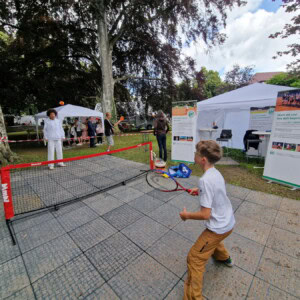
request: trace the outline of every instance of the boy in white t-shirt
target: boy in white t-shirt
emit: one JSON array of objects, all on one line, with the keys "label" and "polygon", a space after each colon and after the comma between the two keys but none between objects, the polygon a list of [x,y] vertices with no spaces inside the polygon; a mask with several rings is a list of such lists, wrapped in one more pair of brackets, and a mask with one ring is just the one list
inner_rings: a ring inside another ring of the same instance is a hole
[{"label": "boy in white t-shirt", "polygon": [[226,194],[226,190],[224,178],[219,171],[213,165],[222,158],[222,148],[214,141],[210,140],[200,141],[196,146],[195,159],[195,163],[199,165],[203,169],[204,174],[199,181],[199,188],[192,188],[191,194],[199,193],[201,209],[197,212],[188,212],[185,207],[180,214],[182,220],[192,219],[195,220],[205,220],[206,229],[204,230],[190,250],[187,258],[188,276],[184,285],[184,299],[203,299],[202,294],[202,286],[203,276],[208,259],[212,256],[217,260],[232,268],[233,263],[231,258],[223,243],[224,239],[231,234],[235,224],[235,220],[231,203]]}]

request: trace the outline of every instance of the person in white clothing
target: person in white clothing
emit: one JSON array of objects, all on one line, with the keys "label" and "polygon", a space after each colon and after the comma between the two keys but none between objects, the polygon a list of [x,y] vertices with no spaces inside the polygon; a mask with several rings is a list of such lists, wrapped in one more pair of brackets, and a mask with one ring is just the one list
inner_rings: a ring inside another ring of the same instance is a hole
[{"label": "person in white clothing", "polygon": [[[47,142],[48,140],[48,161],[54,160],[54,155],[56,150],[56,155],[58,160],[63,159],[62,148],[62,140],[65,139],[65,134],[64,130],[62,126],[62,122],[58,119],[57,118],[57,111],[54,109],[49,109],[47,112],[48,119],[45,121],[44,130],[44,137]],[[54,170],[54,164],[49,164],[48,166],[50,170]],[[67,166],[63,163],[63,162],[58,164],[58,166],[63,167]]]}]

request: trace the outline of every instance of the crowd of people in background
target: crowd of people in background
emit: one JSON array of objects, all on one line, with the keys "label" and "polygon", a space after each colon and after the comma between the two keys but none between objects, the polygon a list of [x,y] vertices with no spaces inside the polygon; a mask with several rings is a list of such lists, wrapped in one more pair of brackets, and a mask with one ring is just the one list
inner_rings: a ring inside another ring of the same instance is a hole
[{"label": "crowd of people in background", "polygon": [[64,124],[64,128],[66,139],[64,146],[66,147],[71,146],[81,146],[89,142],[91,148],[99,146],[103,143],[103,138],[104,130],[101,117],[95,119],[90,117],[83,120],[79,120],[79,118],[75,118],[74,122],[67,122]]}]

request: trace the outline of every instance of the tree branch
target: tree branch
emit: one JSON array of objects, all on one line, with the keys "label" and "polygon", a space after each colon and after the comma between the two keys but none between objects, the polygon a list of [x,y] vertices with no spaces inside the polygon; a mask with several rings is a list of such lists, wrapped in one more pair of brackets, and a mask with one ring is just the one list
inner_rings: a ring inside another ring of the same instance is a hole
[{"label": "tree branch", "polygon": [[112,26],[111,30],[109,32],[109,36],[112,36],[115,30],[116,30],[119,23],[122,18],[125,14],[125,10],[127,7],[128,6],[124,6],[122,3],[123,9],[120,13],[116,20]]},{"label": "tree branch", "polygon": [[114,81],[115,83],[121,81],[129,79],[137,79],[152,80],[163,81],[167,81],[160,78],[148,77],[140,77],[132,75],[125,75],[121,77],[114,78]]}]

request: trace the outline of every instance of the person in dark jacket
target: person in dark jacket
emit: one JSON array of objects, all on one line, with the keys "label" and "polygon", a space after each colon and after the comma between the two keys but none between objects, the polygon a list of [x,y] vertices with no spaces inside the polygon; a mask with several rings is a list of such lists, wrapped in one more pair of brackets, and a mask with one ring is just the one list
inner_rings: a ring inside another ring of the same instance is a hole
[{"label": "person in dark jacket", "polygon": [[111,113],[107,112],[106,115],[106,117],[104,121],[104,131],[107,141],[108,146],[107,151],[108,152],[110,151],[112,146],[114,146],[114,140],[113,138],[114,130],[113,128],[118,125],[121,121],[121,119],[117,122],[114,124],[110,121],[112,116],[111,117]]},{"label": "person in dark jacket", "polygon": [[168,122],[167,120],[164,113],[160,110],[159,110],[156,116],[156,118],[154,122],[154,135],[156,136],[159,148],[159,157],[165,161],[167,161],[167,156],[166,137],[167,132],[168,134],[169,128]]},{"label": "person in dark jacket", "polygon": [[96,147],[95,146],[95,138],[96,134],[95,125],[92,121],[91,118],[92,117],[88,118],[87,127],[88,125],[88,135],[90,138],[90,148]]}]

